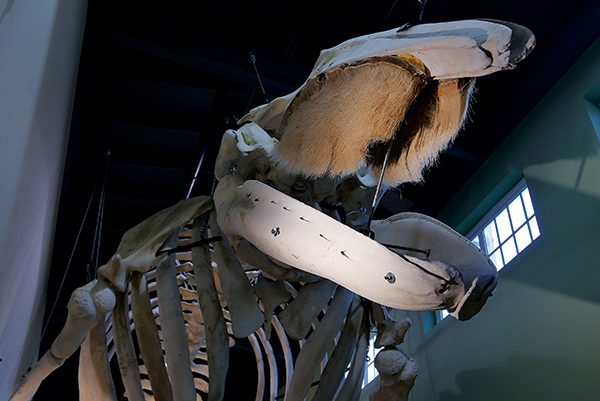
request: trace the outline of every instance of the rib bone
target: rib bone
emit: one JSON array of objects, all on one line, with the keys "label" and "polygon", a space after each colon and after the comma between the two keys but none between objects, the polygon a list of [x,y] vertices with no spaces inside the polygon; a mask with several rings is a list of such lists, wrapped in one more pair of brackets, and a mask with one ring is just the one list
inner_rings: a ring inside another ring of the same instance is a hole
[{"label": "rib bone", "polygon": [[[208,247],[206,246],[192,248],[192,257],[198,292],[198,299],[204,320],[210,378],[209,387],[209,401],[219,401],[223,399],[225,391],[225,381],[229,363],[229,339],[214,279]],[[199,241],[207,224],[208,214],[204,214],[194,220],[192,232],[192,241]]]},{"label": "rib bone", "polygon": [[353,293],[342,287],[337,287],[337,290],[332,300],[328,311],[313,333],[309,336],[300,353],[296,362],[296,368],[289,388],[286,393],[285,401],[300,401],[304,400],[311,386],[312,381],[319,369],[319,363],[323,358],[328,348],[339,331],[353,298]]},{"label": "rib bone", "polygon": [[[239,261],[235,256],[226,236],[222,234],[222,240],[214,243],[215,255],[222,287],[231,315],[232,326],[233,332],[236,337],[243,338],[248,336],[255,331],[263,324],[264,316],[258,305],[252,288]],[[212,236],[221,236],[221,234],[215,214],[211,211],[210,223]]]},{"label": "rib bone", "polygon": [[360,297],[355,294],[353,302],[349,311],[339,340],[321,376],[319,385],[316,393],[312,401],[329,401],[334,399],[335,394],[344,378],[344,374],[351,360],[353,351],[355,348],[358,340],[360,327],[361,327],[365,310],[361,303]]},{"label": "rib bone", "polygon": [[117,399],[111,374],[107,352],[106,333],[106,325],[104,319],[100,319],[98,324],[89,332],[80,349],[79,371],[78,380],[80,401],[94,401],[98,400],[109,401],[116,401]]},{"label": "rib bone", "polygon": [[129,308],[127,293],[119,292],[116,296],[116,304],[112,315],[114,340],[118,363],[128,400],[139,401],[146,401],[140,379],[140,373],[135,351],[130,327]]},{"label": "rib bone", "polygon": [[149,377],[153,395],[156,401],[172,401],[173,397],[170,383],[166,368],[161,345],[150,303],[146,278],[144,274],[140,272],[133,272],[132,277],[131,300],[133,316],[139,348]]},{"label": "rib bone", "polygon": [[[193,375],[191,370],[187,337],[176,276],[175,255],[169,255],[162,260],[157,267],[157,288],[161,320],[161,327],[168,371],[172,386],[174,401],[196,401],[196,395]],[[165,245],[172,248],[176,247],[179,230],[170,236]]]},{"label": "rib bone", "polygon": [[284,311],[279,314],[279,318],[287,334],[292,338],[297,340],[301,340],[305,338],[317,316],[326,306],[336,289],[337,284],[329,280],[321,280],[321,281],[304,285],[300,290],[298,296],[288,305]]}]

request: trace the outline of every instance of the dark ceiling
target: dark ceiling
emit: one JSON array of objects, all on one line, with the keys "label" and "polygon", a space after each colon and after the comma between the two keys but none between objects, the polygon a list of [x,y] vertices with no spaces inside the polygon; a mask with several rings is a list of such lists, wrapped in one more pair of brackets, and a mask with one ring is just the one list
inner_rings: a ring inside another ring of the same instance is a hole
[{"label": "dark ceiling", "polygon": [[[90,0],[82,53],[48,291],[47,317],[57,296],[66,267],[70,266],[41,350],[46,350],[64,322],[69,294],[87,281],[85,266],[90,262],[100,192],[104,171],[108,171],[98,264],[104,264],[116,249],[122,233],[156,212],[186,197],[191,187],[191,196],[210,194],[213,186],[213,166],[223,132],[248,111],[266,100],[249,54],[255,55],[256,66],[269,101],[294,90],[306,79],[321,49],[329,48],[349,38],[403,25],[413,2],[406,0],[356,1],[301,1],[249,0],[195,1],[190,0],[140,1]],[[537,37],[537,48],[515,70],[480,78],[470,120],[452,148],[440,158],[438,165],[425,174],[425,184],[402,186],[404,202],[391,195],[377,213],[381,217],[406,209],[435,216],[460,188],[574,62],[600,34],[600,4],[597,0],[531,1],[429,0],[423,17],[426,23],[475,18],[491,18],[514,22],[530,28]],[[45,383],[37,400],[77,399],[76,375],[71,364]],[[99,187],[69,266],[69,260],[96,182]],[[253,399],[253,395],[235,394],[236,399]],[[105,169],[106,151],[110,150],[110,162]]]}]

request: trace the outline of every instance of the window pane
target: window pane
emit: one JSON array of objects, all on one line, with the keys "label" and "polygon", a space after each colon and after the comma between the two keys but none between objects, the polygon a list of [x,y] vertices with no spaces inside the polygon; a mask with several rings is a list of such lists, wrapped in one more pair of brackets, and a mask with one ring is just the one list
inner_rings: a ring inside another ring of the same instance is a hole
[{"label": "window pane", "polygon": [[515,237],[517,244],[518,251],[520,252],[530,244],[532,242],[528,227],[526,225],[520,229],[515,235]]},{"label": "window pane", "polygon": [[365,386],[373,380],[376,376],[376,369],[374,365],[375,364],[370,364],[367,366],[366,373],[365,382],[364,384]]},{"label": "window pane", "polygon": [[534,215],[534,211],[533,207],[528,189],[529,188],[525,188],[523,192],[521,194],[523,198],[524,203],[527,215],[528,218]]},{"label": "window pane", "polygon": [[502,251],[504,256],[504,259],[506,264],[510,262],[517,254],[517,250],[515,244],[514,238],[511,237],[502,247]]},{"label": "window pane", "polygon": [[[525,183],[522,181],[493,208],[494,213],[488,212],[488,216],[496,214],[494,218],[487,218],[476,224],[474,229],[466,236],[470,241],[484,251],[490,258],[498,270],[507,264],[537,238],[540,234],[529,191]],[[520,190],[519,194],[515,197],[514,193]]]},{"label": "window pane", "polygon": [[376,351],[374,345],[376,337],[377,336],[372,336],[369,341],[369,346],[367,356],[367,363],[371,364],[372,363],[373,363]]},{"label": "window pane", "polygon": [[529,222],[531,228],[531,232],[534,240],[540,235],[539,229],[535,215]]},{"label": "window pane", "polygon": [[507,209],[505,209],[495,218],[498,229],[499,237],[501,243],[505,241],[513,233],[511,228]]},{"label": "window pane", "polygon": [[[375,349],[374,344],[376,337],[375,335],[370,338],[369,342],[369,346],[366,359],[366,367],[362,386],[363,388],[373,380],[377,376],[377,372],[374,364],[374,360],[376,355],[378,351]],[[345,378],[348,374],[348,371],[345,372]]]},{"label": "window pane", "polygon": [[487,226],[486,226],[483,232],[487,251],[490,252],[496,249],[499,245],[498,239],[496,231],[495,222],[493,221]]},{"label": "window pane", "polygon": [[490,258],[498,270],[500,270],[504,265],[503,263],[500,249],[499,249],[491,255],[490,254]]},{"label": "window pane", "polygon": [[519,196],[509,204],[509,209],[510,215],[513,225],[513,229],[516,230],[526,221],[525,213],[522,202],[520,196]]}]

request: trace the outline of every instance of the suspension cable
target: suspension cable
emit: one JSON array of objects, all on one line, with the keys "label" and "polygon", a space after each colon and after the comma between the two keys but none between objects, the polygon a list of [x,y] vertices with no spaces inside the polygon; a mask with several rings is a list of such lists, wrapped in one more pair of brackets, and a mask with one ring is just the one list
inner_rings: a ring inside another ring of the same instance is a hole
[{"label": "suspension cable", "polygon": [[265,97],[267,104],[269,100],[264,87],[259,73],[256,64],[256,56],[250,51],[248,51],[248,53],[252,62],[257,78],[264,96],[266,96]]},{"label": "suspension cable", "polygon": [[387,150],[383,163],[382,169],[373,199],[372,205],[367,224],[365,229],[361,230],[361,231],[372,239],[374,239],[374,233],[371,229],[371,225],[374,214],[377,204],[387,165],[390,154],[392,149],[393,139],[392,139]]},{"label": "suspension cable", "polygon": [[97,278],[98,261],[100,252],[100,248],[102,231],[104,213],[105,209],[106,197],[106,191],[109,166],[111,152],[109,148],[106,153],[105,170],[104,178],[101,196],[100,215],[99,225],[98,232],[98,238],[96,256],[94,267],[95,272],[94,274],[94,278]]},{"label": "suspension cable", "polygon": [[389,17],[396,5],[398,1],[399,0],[396,0],[390,9],[384,20],[380,26],[379,28],[380,32],[387,21]]},{"label": "suspension cable", "polygon": [[45,325],[40,338],[43,339],[58,301],[61,292],[75,252],[85,222],[98,185],[99,179],[98,177],[91,196],[89,201],[79,230],[66,268],[53,305],[49,314]]},{"label": "suspension cable", "polygon": [[100,195],[95,229],[94,232],[94,239],[92,245],[92,249],[90,257],[90,261],[86,267],[87,275],[87,282],[92,281],[92,267],[94,271],[93,277],[97,279],[97,272],[100,249],[101,233],[103,220],[106,195],[106,188],[109,164],[109,161],[111,152],[109,149],[105,156],[105,168],[103,182]]}]

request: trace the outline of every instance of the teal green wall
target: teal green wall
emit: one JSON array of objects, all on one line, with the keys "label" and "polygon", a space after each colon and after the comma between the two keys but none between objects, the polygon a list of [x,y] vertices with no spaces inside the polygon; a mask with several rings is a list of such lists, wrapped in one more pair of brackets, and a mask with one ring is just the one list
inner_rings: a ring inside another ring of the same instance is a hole
[{"label": "teal green wall", "polygon": [[512,175],[523,175],[528,183],[542,235],[501,271],[497,291],[480,313],[468,322],[459,322],[448,317],[423,336],[419,314],[410,312],[414,325],[403,348],[416,359],[420,366],[420,374],[411,395],[411,401],[465,401],[600,400],[600,143],[598,133],[600,118],[597,107],[600,100],[600,40],[597,40],[492,155],[438,216],[440,220],[464,232],[481,211],[480,204],[490,203],[489,195]]}]

